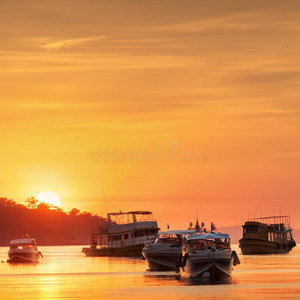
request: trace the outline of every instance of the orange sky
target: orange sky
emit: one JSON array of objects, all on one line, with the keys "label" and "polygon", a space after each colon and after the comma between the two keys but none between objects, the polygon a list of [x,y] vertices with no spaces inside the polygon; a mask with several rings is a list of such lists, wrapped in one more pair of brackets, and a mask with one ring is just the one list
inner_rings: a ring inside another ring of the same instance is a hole
[{"label": "orange sky", "polygon": [[[151,210],[164,230],[168,222],[172,228],[184,228],[197,217],[208,224],[212,220],[217,227],[241,224],[250,216],[281,214],[291,215],[292,225],[299,229],[300,118],[300,74],[300,38],[300,1],[213,1],[117,1],[56,1],[6,1],[1,3],[0,16],[0,99],[1,171],[0,176],[1,196],[11,198],[23,205],[26,198],[45,190],[55,191],[60,197],[63,211],[70,211],[73,207],[98,214],[122,210]],[[189,160],[183,160],[183,150],[193,157]],[[143,159],[137,154],[142,152],[150,156]]]}]

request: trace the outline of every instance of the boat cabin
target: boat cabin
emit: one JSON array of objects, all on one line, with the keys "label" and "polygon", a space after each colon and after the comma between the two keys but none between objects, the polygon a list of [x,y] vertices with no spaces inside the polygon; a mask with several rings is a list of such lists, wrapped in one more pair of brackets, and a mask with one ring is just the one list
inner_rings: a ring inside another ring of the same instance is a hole
[{"label": "boat cabin", "polygon": [[293,240],[290,226],[288,217],[283,217],[272,217],[258,218],[251,221],[247,221],[243,226],[243,239],[257,239],[262,240],[279,243],[289,242]]},{"label": "boat cabin", "polygon": [[184,246],[182,250],[187,251],[188,249],[195,250],[196,250],[217,249],[215,250],[230,248],[230,238],[228,234],[214,233],[210,233],[206,234],[197,234],[190,236],[187,237],[187,241]]},{"label": "boat cabin", "polygon": [[186,237],[187,236],[194,233],[196,231],[194,230],[171,230],[173,231],[169,231],[161,232],[159,233],[157,239],[156,237],[155,243],[181,243]]},{"label": "boat cabin", "polygon": [[133,211],[125,213],[121,212],[117,213],[108,213],[107,218],[109,224],[105,226],[101,225],[95,225],[93,229],[92,236],[91,247],[96,248],[98,244],[100,248],[105,247],[110,248],[125,247],[134,245],[139,244],[143,244],[150,240],[153,242],[159,230],[156,220],[154,220],[152,212],[146,211]]},{"label": "boat cabin", "polygon": [[24,249],[28,248],[37,249],[37,247],[36,240],[31,238],[27,238],[25,239],[16,239],[11,241],[10,244],[10,249]]}]

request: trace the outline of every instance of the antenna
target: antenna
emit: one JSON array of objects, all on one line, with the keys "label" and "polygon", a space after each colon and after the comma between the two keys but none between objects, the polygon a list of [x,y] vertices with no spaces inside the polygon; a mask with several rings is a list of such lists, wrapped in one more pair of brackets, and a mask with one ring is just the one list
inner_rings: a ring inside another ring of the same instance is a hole
[{"label": "antenna", "polygon": [[263,198],[264,192],[263,192],[261,197],[257,208],[255,213],[254,218],[255,218],[260,205]]}]

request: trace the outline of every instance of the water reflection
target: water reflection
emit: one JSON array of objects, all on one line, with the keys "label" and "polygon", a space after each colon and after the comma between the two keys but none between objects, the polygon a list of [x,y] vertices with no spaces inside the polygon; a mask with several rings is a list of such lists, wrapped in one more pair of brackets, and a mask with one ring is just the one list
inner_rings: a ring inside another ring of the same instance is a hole
[{"label": "water reflection", "polygon": [[[146,272],[148,266],[146,261],[136,258],[85,257],[81,252],[81,246],[71,246],[69,247],[40,247],[44,257],[38,264],[12,264],[4,263],[0,264],[0,295],[5,295],[5,299],[19,299],[21,294],[23,299],[60,299],[64,298],[79,299],[101,299],[105,298],[114,299],[166,299],[213,299],[235,298],[259,299],[266,298],[297,299],[300,288],[300,249],[298,245],[289,255],[255,256],[240,255],[241,265],[234,269],[232,278],[224,281],[216,282],[205,282],[200,278],[182,278],[174,272]],[[7,247],[0,247],[0,261],[7,261]]]},{"label": "water reflection", "polygon": [[146,284],[148,280],[148,285],[150,281],[151,282],[157,284],[157,282],[159,282],[163,285],[167,284],[178,285],[185,285],[189,286],[194,285],[206,285],[235,284],[237,283],[236,279],[232,277],[224,278],[223,280],[215,281],[214,281],[209,278],[204,278],[200,277],[190,278],[181,277],[180,274],[178,274],[170,272],[156,272],[144,275],[145,279]]}]

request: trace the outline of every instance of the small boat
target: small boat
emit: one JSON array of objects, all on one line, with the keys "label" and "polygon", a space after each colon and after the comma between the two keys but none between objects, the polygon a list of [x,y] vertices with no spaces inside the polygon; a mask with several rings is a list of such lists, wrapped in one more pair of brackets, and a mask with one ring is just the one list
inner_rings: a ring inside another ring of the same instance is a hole
[{"label": "small boat", "polygon": [[90,247],[85,247],[81,250],[87,256],[142,256],[142,249],[144,246],[145,242],[154,242],[159,229],[157,223],[153,218],[152,212],[146,211],[132,211],[130,212],[108,213],[107,217],[108,225],[95,225],[91,237],[91,243]]},{"label": "small boat", "polygon": [[180,257],[181,264],[180,265],[182,271],[180,276],[189,278],[194,277],[201,277],[204,279],[208,279],[212,281],[216,280],[220,280],[231,276],[233,265],[239,264],[240,262],[236,252],[231,250],[230,241],[230,236],[227,234],[215,232],[206,232],[187,236],[186,241],[182,248],[182,254]]},{"label": "small boat", "polygon": [[36,240],[33,238],[26,238],[22,239],[15,239],[10,242],[10,247],[8,253],[9,258],[6,262],[13,263],[34,263],[38,262],[39,258],[44,256],[42,256],[42,254],[37,248]]},{"label": "small boat", "polygon": [[145,259],[147,260],[150,270],[155,271],[168,271],[175,270],[176,266],[176,261],[178,257],[182,250],[182,246],[183,242],[188,235],[193,234],[196,230],[170,230],[168,231],[160,232],[154,243],[146,243],[144,248],[142,249],[142,253]]},{"label": "small boat", "polygon": [[290,216],[275,216],[269,217],[255,218],[251,220],[245,222],[243,226],[243,238],[239,240],[239,246],[241,249],[242,254],[283,254],[287,253],[292,250],[292,248],[296,246],[296,243],[292,236],[292,230],[290,224]]}]

